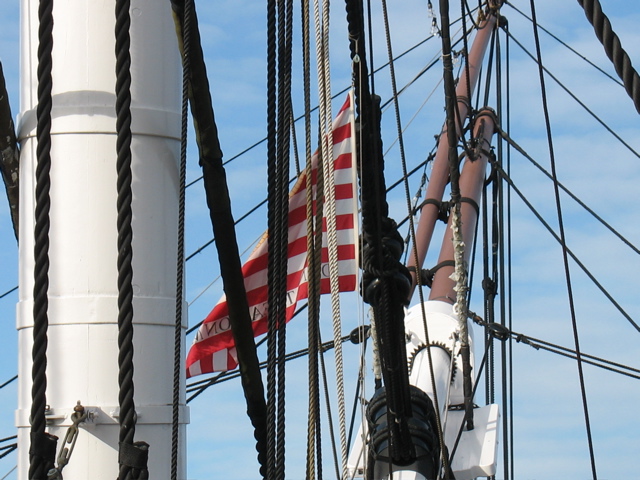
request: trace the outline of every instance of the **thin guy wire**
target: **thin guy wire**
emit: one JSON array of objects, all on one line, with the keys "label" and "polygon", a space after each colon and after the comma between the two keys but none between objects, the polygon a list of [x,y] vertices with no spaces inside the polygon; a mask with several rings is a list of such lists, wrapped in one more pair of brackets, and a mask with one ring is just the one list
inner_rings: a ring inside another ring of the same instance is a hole
[{"label": "thin guy wire", "polygon": [[577,367],[578,371],[588,445],[593,479],[597,480],[597,476],[594,451],[584,377],[581,357],[577,323],[572,288],[566,241],[559,189],[557,182],[556,166],[546,92],[542,64],[541,50],[537,26],[535,2],[530,0],[531,14],[534,26],[533,30],[535,41],[536,53],[542,97],[542,103],[546,127],[549,152],[552,173],[559,231],[561,241],[563,260],[571,319],[577,359]]}]

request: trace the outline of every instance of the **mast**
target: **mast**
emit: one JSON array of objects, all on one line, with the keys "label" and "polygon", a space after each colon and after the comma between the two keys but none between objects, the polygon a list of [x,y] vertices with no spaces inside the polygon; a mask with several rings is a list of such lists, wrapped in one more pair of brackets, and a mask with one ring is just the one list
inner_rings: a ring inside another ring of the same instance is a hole
[{"label": "mast", "polygon": [[[75,448],[64,474],[70,478],[115,479],[118,475],[118,337],[116,217],[115,26],[114,2],[92,2],[69,0],[54,5],[52,93],[50,248],[47,369],[46,411],[47,431],[59,437],[59,451],[77,402],[82,403],[88,415],[80,427]],[[131,10],[133,222],[134,396],[137,416],[136,439],[150,443],[148,467],[151,479],[169,479],[171,448],[173,337],[175,320],[180,123],[180,63],[169,2],[136,3]],[[37,1],[21,1],[21,102],[18,131],[22,146],[20,180],[20,295],[17,310],[17,325],[20,345],[18,426],[18,478],[26,480],[29,466],[34,268],[34,202],[35,194],[38,20]],[[182,378],[180,401],[180,460],[178,478],[185,478],[185,428],[188,418]]]}]

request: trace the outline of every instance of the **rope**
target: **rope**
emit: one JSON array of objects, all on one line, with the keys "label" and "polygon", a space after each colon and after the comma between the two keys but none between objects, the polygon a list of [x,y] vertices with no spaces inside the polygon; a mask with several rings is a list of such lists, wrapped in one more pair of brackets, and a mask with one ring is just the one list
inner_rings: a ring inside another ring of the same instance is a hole
[{"label": "rope", "polygon": [[184,280],[185,200],[186,169],[187,163],[188,115],[190,72],[191,32],[192,24],[193,0],[185,0],[184,7],[182,64],[183,68],[181,108],[181,138],[179,176],[178,232],[176,278],[176,313],[174,335],[174,358],[173,381],[172,416],[171,457],[171,480],[177,480],[178,471],[179,433],[180,387],[182,364],[182,333]]},{"label": "rope", "polygon": [[[195,130],[200,162],[203,171],[204,185],[214,236],[218,238],[216,245],[223,287],[227,294],[227,301],[232,332],[235,343],[248,415],[253,426],[261,475],[265,477],[267,444],[266,425],[266,408],[262,378],[259,369],[259,365],[241,268],[233,215],[231,211],[228,187],[222,159],[223,154],[221,150],[199,32],[197,26],[197,14],[193,9],[190,60],[190,74],[189,97]],[[179,47],[183,49],[183,38],[182,31],[184,19],[183,1],[172,0],[172,5]]]},{"label": "rope", "polygon": [[[319,345],[320,287],[320,270],[322,229],[317,227],[321,222],[323,208],[320,197],[316,200],[317,210],[316,217],[313,216],[313,195],[311,153],[311,92],[310,57],[310,7],[309,0],[301,0],[303,73],[306,179],[307,249],[309,253],[309,287],[308,303],[309,307],[308,324],[308,344],[309,358],[308,362],[309,410],[307,424],[306,479],[311,480],[316,480],[316,470],[321,471],[320,459],[316,459],[316,453],[320,448],[320,421],[319,416],[320,408],[318,350]],[[317,169],[317,191],[323,191],[323,182],[322,169]]]},{"label": "rope", "polygon": [[559,244],[565,248],[568,254],[572,259],[611,303],[628,321],[639,333],[640,327],[633,319],[601,284],[597,280],[595,277],[577,257],[563,242],[561,237],[556,234],[549,224],[545,221],[541,215],[526,198],[522,192],[517,188],[507,173],[494,164],[502,178],[506,181],[516,194],[520,197],[530,210]]},{"label": "rope", "polygon": [[276,479],[275,463],[276,441],[276,412],[275,408],[276,394],[275,388],[276,372],[275,358],[276,354],[276,318],[277,312],[274,300],[275,281],[273,284],[275,267],[273,257],[273,246],[276,241],[275,221],[273,203],[276,193],[276,183],[272,178],[276,167],[277,153],[277,126],[274,113],[277,107],[276,90],[276,0],[267,0],[267,144],[268,186],[268,228],[270,232],[268,269],[269,275],[269,300],[270,308],[268,324],[268,332],[267,355],[268,359],[267,370],[267,479]]},{"label": "rope", "polygon": [[51,135],[52,82],[53,14],[53,0],[41,0],[39,4],[38,61],[37,150],[36,182],[35,229],[34,256],[35,260],[34,275],[33,337],[32,358],[32,400],[30,420],[31,426],[31,445],[29,453],[29,480],[46,480],[48,470],[53,468],[57,437],[45,433],[46,387],[47,350],[48,312],[50,203]]},{"label": "rope", "polygon": [[319,0],[314,0],[314,19],[316,35],[316,53],[318,60],[318,78],[320,117],[321,150],[320,165],[324,172],[324,191],[327,213],[326,218],[329,261],[329,273],[333,334],[336,345],[335,353],[336,377],[336,391],[338,407],[338,417],[341,459],[340,471],[344,474],[347,468],[346,413],[344,387],[343,360],[341,344],[337,342],[341,335],[341,319],[339,298],[337,236],[335,193],[335,183],[333,158],[332,111],[331,107],[329,37],[330,27],[329,20],[329,1],[323,1],[322,15],[320,15]]},{"label": "rope", "polygon": [[[623,145],[638,158],[640,158],[640,154],[635,150],[626,142],[610,127],[590,109],[572,92],[549,71],[546,67],[542,66],[543,70],[566,92],[587,112],[610,133]],[[511,33],[507,31],[507,35],[535,62],[537,61],[533,54],[528,51]]]},{"label": "rope", "polygon": [[587,437],[593,480],[597,479],[594,450],[593,445],[583,370],[581,358],[576,316],[572,288],[562,210],[560,199],[560,191],[558,185],[555,159],[546,92],[545,87],[540,45],[538,33],[534,0],[531,0],[531,12],[534,26],[533,30],[535,41],[542,98],[543,109],[544,113],[552,174],[559,231],[559,235],[561,240],[563,259],[571,319],[577,358],[577,364]]},{"label": "rope", "polygon": [[117,241],[118,255],[117,261],[118,279],[118,341],[119,353],[118,358],[119,408],[119,480],[128,480],[138,477],[138,473],[134,474],[134,470],[139,470],[140,475],[147,475],[146,465],[140,469],[133,467],[128,454],[139,449],[145,453],[149,446],[140,442],[134,444],[136,418],[133,377],[134,373],[133,318],[132,217],[132,209],[131,132],[131,93],[130,18],[129,14],[130,0],[116,0],[115,12],[116,16],[115,32],[116,38],[115,50],[116,56],[116,140],[117,158],[116,162],[117,178],[117,225],[118,237]]},{"label": "rope", "polygon": [[[278,2],[278,130],[277,142],[278,148],[277,169],[274,173],[277,178],[276,190],[277,200],[275,207],[277,231],[274,248],[277,252],[276,261],[281,272],[275,280],[279,282],[276,292],[277,312],[277,412],[275,466],[276,478],[285,478],[285,385],[286,325],[285,318],[287,285],[288,207],[288,185],[290,150],[291,114],[291,67],[293,0]],[[272,303],[269,310],[272,311]]]},{"label": "rope", "polygon": [[[441,30],[443,61],[443,70],[446,113],[446,123],[448,143],[448,158],[451,190],[452,212],[452,227],[454,242],[454,258],[456,266],[454,271],[458,285],[456,304],[453,311],[458,313],[460,325],[460,336],[464,378],[465,418],[468,427],[472,427],[472,413],[471,402],[468,333],[466,325],[466,275],[464,263],[464,255],[460,245],[462,241],[459,229],[460,215],[460,199],[458,158],[456,148],[457,143],[455,121],[455,111],[456,97],[453,73],[449,27],[449,0],[440,0]],[[435,403],[438,426],[438,435],[442,451],[443,467],[448,477],[449,471],[449,463],[446,457],[446,452],[439,413],[440,406],[438,404],[436,395]]]},{"label": "rope", "polygon": [[[566,48],[591,66],[610,79],[622,87],[625,85],[619,80],[610,74],[583,55],[550,31],[538,23],[538,28],[546,33],[560,44]],[[532,21],[531,17],[530,17],[523,12],[514,5],[507,1],[503,2],[508,5],[525,18],[530,21]],[[505,21],[503,28],[507,29],[507,25]]]},{"label": "rope", "polygon": [[[506,304],[510,290],[506,288],[505,259],[505,194],[502,183],[497,181],[497,173],[492,170],[492,188],[497,191],[494,202],[498,204],[497,212],[498,218],[496,224],[499,248],[498,257],[499,271],[497,275],[499,279],[498,293],[500,312],[500,323],[503,327],[507,328],[507,313]],[[501,387],[503,412],[508,412],[512,401],[512,391],[509,391],[508,381],[510,380],[507,366],[508,354],[511,348],[511,341],[501,343]],[[503,89],[503,80],[502,47],[499,32],[496,32],[496,105],[498,118],[504,118]],[[503,414],[503,474],[504,480],[510,480],[509,472],[510,464],[510,432],[512,428],[511,418],[507,414]],[[504,142],[497,141],[497,163],[502,166],[504,162]],[[498,27],[504,22],[498,17]],[[509,37],[505,37],[507,42]]]},{"label": "rope", "polygon": [[[587,18],[594,28],[597,37],[603,45],[608,58],[611,60],[617,73],[623,82],[626,92],[633,101],[637,112],[640,113],[640,78],[637,72],[633,67],[627,52],[623,49],[619,38],[613,30],[610,22],[607,16],[603,13],[601,5],[598,0],[578,0],[578,2],[583,9]],[[531,15],[535,24],[535,15]]]}]

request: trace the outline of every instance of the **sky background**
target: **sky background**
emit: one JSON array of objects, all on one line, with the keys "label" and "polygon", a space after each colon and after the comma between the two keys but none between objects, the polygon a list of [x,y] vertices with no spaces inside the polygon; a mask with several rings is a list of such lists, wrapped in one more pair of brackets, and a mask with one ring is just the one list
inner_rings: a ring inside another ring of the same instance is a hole
[{"label": "sky background", "polygon": [[[547,479],[579,480],[591,478],[576,362],[514,342],[514,449],[516,478],[526,480]],[[225,1],[199,2],[197,8],[221,142],[226,161],[265,136],[265,6],[263,2]],[[637,210],[640,203],[640,157],[619,143],[547,76],[546,82],[559,180],[634,244],[640,244],[640,227]],[[573,340],[560,247],[512,193],[512,269],[513,330],[573,349]],[[210,389],[191,403],[191,422],[188,435],[188,479],[195,480],[215,478],[251,479],[258,477],[253,438],[238,380],[230,381]],[[584,365],[598,479],[634,479],[639,470],[640,418],[637,411],[640,382]],[[640,269],[640,258],[566,196],[561,195],[569,247],[636,322],[640,315],[637,274]],[[638,114],[622,88],[541,31],[543,63],[636,151],[640,151]],[[571,270],[582,351],[639,368],[638,333],[571,261]],[[550,167],[536,65],[511,41],[511,136],[545,168]],[[440,64],[399,97],[409,167],[425,159],[444,120]],[[572,0],[536,1],[539,23],[608,72],[614,72],[579,4]],[[307,396],[305,359],[288,363],[287,479],[304,479]],[[267,197],[264,144],[226,166],[236,219]],[[204,318],[221,294],[220,282],[208,287],[218,274],[215,248],[208,247],[187,263],[187,296],[190,326]],[[425,1],[405,0],[389,7],[393,53],[398,54],[430,35],[431,20]],[[14,115],[18,114],[19,1],[7,0],[0,3],[0,54]],[[512,176],[515,183],[556,230],[557,224],[552,184],[525,159],[512,152]],[[602,6],[633,62],[640,66],[640,8],[627,0],[601,0]],[[332,93],[350,86],[350,64],[343,3],[333,2],[331,23]],[[0,384],[17,373],[15,316],[16,292],[0,298]],[[212,238],[202,185],[200,181],[187,190],[187,255]],[[0,294],[17,285],[17,248],[4,195],[0,195]],[[439,53],[440,40],[436,37],[397,62],[396,72],[400,89]],[[393,109],[384,112],[383,139],[385,147],[388,185],[400,178],[399,155]],[[0,438],[13,435],[17,382],[0,390]],[[261,208],[238,226],[239,250],[246,251],[266,227],[266,208]],[[515,37],[534,53],[531,23],[507,5],[502,10]],[[363,315],[356,295],[343,294],[344,334],[352,330]],[[373,8],[375,65],[382,65],[387,60],[379,6]],[[347,399],[353,396],[359,348],[345,344]],[[294,112],[302,113],[299,34],[295,35]],[[289,324],[288,351],[303,348],[306,338],[305,320]],[[406,216],[404,193],[399,187],[389,197],[391,213],[398,220]],[[390,98],[389,75],[386,69],[376,76],[376,88],[384,102]],[[196,150],[191,146],[188,181],[200,177]],[[0,461],[0,479],[15,466],[15,452]],[[436,233],[425,267],[434,266],[441,234]],[[473,294],[471,308],[481,313],[481,291]],[[325,476],[331,476],[330,449],[325,450]],[[529,1],[513,0],[513,4],[530,15]],[[409,188],[412,196],[418,188],[419,175],[413,176]],[[303,124],[297,124],[299,146],[303,145]],[[327,321],[322,338],[329,339],[331,326]],[[451,19],[459,17],[458,4],[452,6]],[[334,113],[344,101],[342,96],[333,102]],[[485,402],[482,390],[475,403]],[[434,96],[422,106],[435,87]],[[499,466],[497,478],[504,478]]]}]

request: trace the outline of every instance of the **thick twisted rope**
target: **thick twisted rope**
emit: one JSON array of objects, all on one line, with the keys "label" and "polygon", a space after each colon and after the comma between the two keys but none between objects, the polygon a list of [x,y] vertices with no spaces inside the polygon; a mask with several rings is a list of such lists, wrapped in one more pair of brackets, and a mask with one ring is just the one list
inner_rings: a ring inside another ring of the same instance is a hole
[{"label": "thick twisted rope", "polygon": [[50,208],[51,128],[52,90],[53,0],[41,0],[39,5],[38,83],[36,170],[35,241],[34,248],[35,266],[33,319],[34,323],[33,331],[32,368],[32,401],[30,421],[31,425],[31,438],[29,480],[45,480],[49,468],[53,467],[53,456],[55,456],[55,444],[50,466],[48,459],[43,458],[43,448],[47,438],[45,431],[46,390],[47,386],[46,370],[47,366],[48,294]]},{"label": "thick twisted rope", "polygon": [[278,398],[276,385],[277,377],[277,361],[278,327],[285,322],[285,311],[280,307],[282,296],[286,294],[286,288],[282,288],[281,281],[286,275],[286,262],[283,266],[283,261],[281,244],[287,240],[282,238],[281,200],[282,185],[280,171],[277,116],[278,100],[277,62],[278,34],[278,16],[277,1],[269,0],[267,4],[267,161],[268,183],[268,229],[269,233],[268,248],[268,299],[269,305],[267,355],[268,359],[267,380],[267,478],[275,480],[280,478],[279,468],[281,464],[277,458],[278,439],[277,434],[277,402]]},{"label": "thick twisted rope", "polygon": [[124,459],[123,450],[134,443],[136,416],[134,401],[133,326],[133,314],[132,217],[131,126],[131,77],[130,68],[131,64],[130,47],[130,0],[116,0],[115,50],[116,54],[116,113],[117,227],[118,235],[117,242],[118,256],[117,260],[118,280],[118,339],[119,353],[118,358],[119,372],[118,376],[120,413],[119,418],[120,429],[119,434],[120,453],[119,460],[119,480],[128,480],[134,477],[132,469]]},{"label": "thick twisted rope", "polygon": [[626,91],[633,101],[637,112],[640,113],[640,78],[637,72],[633,67],[630,58],[622,46],[619,38],[613,30],[610,22],[607,16],[603,13],[601,5],[598,0],[578,0],[578,3],[583,7],[586,17],[593,26],[597,37],[602,44],[608,57],[612,62],[617,73],[623,82]]}]

